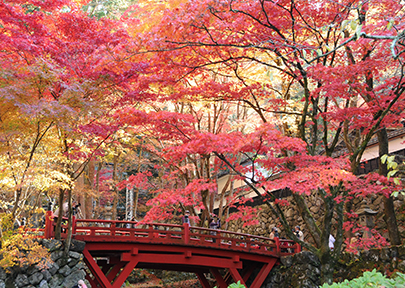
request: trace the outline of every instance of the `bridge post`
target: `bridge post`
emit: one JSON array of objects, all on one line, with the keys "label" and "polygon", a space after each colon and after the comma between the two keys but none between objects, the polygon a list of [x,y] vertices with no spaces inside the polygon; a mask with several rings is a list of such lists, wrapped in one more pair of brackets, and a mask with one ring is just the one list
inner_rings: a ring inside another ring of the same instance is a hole
[{"label": "bridge post", "polygon": [[53,225],[52,226],[53,218],[53,212],[51,211],[46,211],[45,218],[45,223],[44,238],[46,239],[50,239],[53,235],[52,231]]},{"label": "bridge post", "polygon": [[277,255],[280,255],[281,251],[280,246],[280,242],[278,237],[276,237],[274,238],[276,246],[276,251]]},{"label": "bridge post", "polygon": [[296,249],[294,249],[294,252],[297,253],[301,252],[302,248],[301,250],[301,245],[298,243],[294,244],[296,245]]},{"label": "bridge post", "polygon": [[74,214],[72,217],[72,235],[75,235],[76,233],[76,217]]},{"label": "bridge post", "polygon": [[190,238],[190,232],[189,225],[188,223],[184,223],[183,225],[184,235],[184,244],[189,244],[190,240],[189,242]]}]

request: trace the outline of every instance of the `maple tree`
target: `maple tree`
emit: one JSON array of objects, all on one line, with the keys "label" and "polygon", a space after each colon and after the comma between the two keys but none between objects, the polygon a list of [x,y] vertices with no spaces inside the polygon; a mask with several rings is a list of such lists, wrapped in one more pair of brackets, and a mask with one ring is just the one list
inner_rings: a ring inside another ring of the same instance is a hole
[{"label": "maple tree", "polygon": [[[253,135],[273,131],[266,124],[255,133],[239,136],[245,142],[252,137],[252,147],[231,148],[239,139],[236,133],[216,135],[191,130],[183,123],[184,115],[174,125],[173,120],[161,119],[161,125],[171,125],[172,139],[177,142],[170,151],[170,159],[184,160],[186,155],[215,156],[234,170],[259,197],[263,197],[261,189],[265,188],[269,195],[275,187],[293,190],[293,198],[315,244],[301,243],[321,259],[323,281],[331,283],[333,268],[342,249],[344,205],[355,197],[367,195],[365,189],[356,189],[352,183],[366,183],[361,179],[354,177],[368,143],[374,135],[383,133],[385,128],[398,126],[402,117],[404,84],[403,77],[403,5],[395,1],[341,1],[337,2],[289,1],[185,1],[172,9],[167,9],[154,27],[146,29],[136,37],[139,48],[133,53],[144,53],[157,69],[152,77],[142,79],[149,89],[147,93],[129,95],[134,99],[154,101],[239,101],[257,113],[263,123],[277,123],[290,138],[271,137],[267,140]],[[317,191],[322,197],[325,214],[319,226],[307,208],[303,194]],[[336,244],[333,252],[327,247],[334,213],[338,215]],[[280,203],[270,202],[268,207],[273,207],[289,237],[296,240],[283,216]],[[275,171],[274,162],[283,173],[275,180],[269,181],[260,169],[253,170],[256,163],[268,171]],[[274,152],[278,157],[269,158],[270,148],[280,141],[294,144]],[[347,150],[347,166],[342,165],[339,158],[331,159],[343,145]],[[247,168],[234,161],[234,156],[241,153],[252,162]],[[366,179],[370,185],[384,179],[373,175]],[[207,182],[189,185],[191,192],[202,188]],[[173,198],[166,195],[167,203],[176,199],[179,191],[174,190]],[[138,16],[146,12],[140,5],[130,11],[138,11]],[[393,243],[397,243],[396,233],[393,229],[390,233]],[[301,167],[296,155],[308,167]],[[281,78],[284,84],[274,81],[274,77]],[[228,81],[215,81],[212,75]],[[395,227],[395,223],[387,221],[388,227]],[[387,213],[393,214],[393,209],[388,208]],[[258,155],[272,160],[267,162]],[[137,125],[152,124],[146,121]],[[251,170],[248,179],[246,168]],[[296,143],[296,137],[304,142]],[[349,204],[346,208],[351,213]]]},{"label": "maple tree", "polygon": [[[247,112],[240,106],[240,113],[235,115],[235,120],[227,120],[238,107],[230,103],[196,103],[186,102],[172,105],[173,113],[162,110],[155,105],[155,111],[143,112],[133,109],[124,109],[119,112],[116,117],[131,127],[137,127],[136,129],[128,131],[127,135],[142,135],[142,140],[134,144],[141,146],[142,150],[154,156],[155,167],[138,167],[136,174],[131,176],[120,184],[120,188],[127,187],[152,191],[157,194],[149,203],[157,203],[147,215],[146,220],[159,220],[180,219],[178,214],[183,215],[185,210],[193,211],[194,224],[202,226],[210,218],[214,211],[214,202],[218,192],[212,179],[223,167],[213,160],[214,157],[209,154],[188,154],[184,159],[179,159],[167,152],[175,145],[189,142],[188,135],[205,132],[219,134],[229,130],[233,123],[233,131],[246,129]],[[152,172],[157,169],[164,173],[158,181],[153,182]],[[223,206],[227,206],[226,199],[222,199]],[[173,193],[179,198],[174,200]],[[251,115],[250,122],[255,117]],[[127,148],[129,144],[123,143]],[[218,216],[222,216],[222,211]]]},{"label": "maple tree", "polygon": [[[146,66],[141,63],[121,59],[127,57],[121,51],[129,38],[127,33],[118,26],[119,22],[107,19],[93,19],[81,10],[82,3],[66,1],[33,1],[25,3],[10,1],[0,4],[2,29],[1,34],[3,46],[1,52],[2,74],[2,138],[2,156],[8,163],[7,169],[2,170],[12,193],[13,219],[24,210],[24,204],[31,195],[27,190],[39,194],[52,192],[46,182],[53,182],[51,190],[58,191],[60,208],[64,200],[64,194],[68,193],[69,211],[71,211],[71,194],[76,180],[83,172],[87,164],[95,157],[102,146],[116,130],[116,126],[109,122],[108,117],[120,95],[120,91],[130,84]],[[71,213],[68,220],[71,224]],[[60,225],[61,217],[57,219]],[[44,173],[39,171],[49,170]]]},{"label": "maple tree", "polygon": [[[385,177],[387,170],[361,178],[355,176],[363,154],[371,138],[378,134],[382,155],[387,154],[385,129],[399,126],[403,114],[404,68],[403,4],[393,1],[263,1],[209,0],[195,1],[139,1],[127,10],[118,21],[93,12],[100,7],[85,1],[10,1],[0,4],[1,38],[1,106],[1,160],[10,163],[3,171],[10,193],[14,195],[14,218],[32,191],[41,194],[51,190],[57,191],[61,207],[66,193],[70,211],[73,186],[91,161],[113,160],[113,183],[117,183],[121,149],[142,149],[154,157],[156,167],[138,165],[137,173],[121,184],[156,192],[146,219],[164,220],[187,208],[194,209],[195,221],[201,224],[213,213],[214,201],[222,191],[218,191],[215,177],[223,170],[233,173],[228,185],[234,180],[241,181],[275,213],[288,236],[316,254],[321,260],[323,282],[331,282],[334,265],[342,250],[344,229],[353,229],[345,219],[352,215],[350,201],[355,197],[366,197],[370,192],[385,195],[391,243],[399,243],[390,191],[397,189],[396,184]],[[312,242],[302,242],[293,234],[284,214],[287,201],[275,199],[272,191],[285,188],[291,191],[297,211],[306,224]],[[232,193],[228,199],[221,198],[220,210],[238,204],[239,212],[228,219],[242,218],[246,224],[253,224],[257,209],[248,207],[241,193]],[[324,216],[318,220],[309,211],[305,200],[308,194],[317,194],[323,201]],[[337,232],[334,251],[329,250],[328,241],[332,228]],[[113,194],[116,207],[116,189]],[[94,168],[87,176],[95,174]]]}]

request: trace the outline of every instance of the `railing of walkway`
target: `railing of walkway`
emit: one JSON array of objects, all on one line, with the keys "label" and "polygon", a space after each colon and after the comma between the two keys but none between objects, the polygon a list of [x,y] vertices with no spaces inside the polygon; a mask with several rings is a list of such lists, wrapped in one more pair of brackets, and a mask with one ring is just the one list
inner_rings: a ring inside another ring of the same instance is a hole
[{"label": "railing of walkway", "polygon": [[[301,251],[301,246],[291,240],[278,238],[272,239],[265,237],[234,232],[223,230],[216,230],[192,226],[191,227],[187,224],[179,225],[160,223],[143,223],[131,221],[102,220],[88,219],[77,219],[73,218],[72,232],[74,238],[82,240],[106,242],[132,242],[174,245],[188,245],[196,247],[205,247],[234,250],[267,255],[273,255],[277,257],[297,253]],[[45,238],[53,238],[55,234],[56,221],[53,221],[54,217],[51,211],[48,211],[45,228],[43,233]],[[62,226],[62,238],[67,237],[67,219],[64,219]]]}]

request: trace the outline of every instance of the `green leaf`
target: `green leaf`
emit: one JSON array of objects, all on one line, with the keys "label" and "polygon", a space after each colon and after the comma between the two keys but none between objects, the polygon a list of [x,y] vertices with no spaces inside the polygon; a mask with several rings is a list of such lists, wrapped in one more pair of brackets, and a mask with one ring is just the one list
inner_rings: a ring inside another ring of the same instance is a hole
[{"label": "green leaf", "polygon": [[387,154],[383,154],[385,155],[381,156],[381,163],[384,164],[385,164],[386,161],[388,156]]},{"label": "green leaf", "polygon": [[353,31],[355,31],[358,25],[358,24],[356,20],[352,20],[350,23],[350,26]]},{"label": "green leaf", "polygon": [[389,178],[395,175],[397,171],[398,170],[392,170],[387,173],[387,177]]},{"label": "green leaf", "polygon": [[341,32],[345,30],[347,25],[349,21],[350,20],[344,20],[343,22],[342,20],[341,27]]},{"label": "green leaf", "polygon": [[396,191],[392,193],[391,196],[393,197],[397,197],[399,193],[400,192]]},{"label": "green leaf", "polygon": [[394,178],[394,182],[396,185],[400,185],[400,181],[399,178]]},{"label": "green leaf", "polygon": [[356,31],[356,35],[358,40],[360,37],[361,32],[362,28],[363,25],[358,25]]},{"label": "green leaf", "polygon": [[397,169],[398,165],[396,162],[389,162],[387,166],[388,169],[393,169],[393,170]]}]

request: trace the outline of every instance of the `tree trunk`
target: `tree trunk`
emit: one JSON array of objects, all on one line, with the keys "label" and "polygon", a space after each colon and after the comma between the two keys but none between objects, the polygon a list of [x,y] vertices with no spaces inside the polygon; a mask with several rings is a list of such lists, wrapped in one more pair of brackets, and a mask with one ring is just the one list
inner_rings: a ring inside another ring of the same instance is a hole
[{"label": "tree trunk", "polygon": [[139,188],[136,188],[135,191],[134,200],[133,215],[134,219],[137,219],[137,209],[139,198]]},{"label": "tree trunk", "polygon": [[332,284],[333,282],[333,275],[336,262],[334,258],[332,256],[329,249],[329,252],[326,253],[322,253],[319,258],[321,263],[321,283],[323,284],[327,283],[328,284]]},{"label": "tree trunk", "polygon": [[71,242],[72,234],[72,223],[73,225],[72,218],[72,188],[70,187],[68,191],[68,230],[67,237],[65,241],[64,253],[67,257],[69,254],[69,250]]},{"label": "tree trunk", "polygon": [[60,188],[59,191],[59,198],[58,202],[59,208],[59,212],[57,216],[58,217],[57,220],[55,228],[55,238],[56,240],[60,240],[61,238],[61,228],[63,212],[63,208],[64,194],[65,191],[64,190]]},{"label": "tree trunk", "polygon": [[95,219],[99,219],[100,213],[100,209],[98,209],[99,206],[100,208],[100,185],[99,187],[100,181],[100,176],[103,163],[103,162],[100,161],[98,164],[96,175],[96,181],[95,186],[96,200],[95,207],[97,207],[94,212],[94,215]]},{"label": "tree trunk", "polygon": [[[393,198],[392,196],[383,198],[384,202],[384,219],[387,225],[388,232],[390,239],[392,245],[401,245],[401,237],[399,232],[394,209]],[[384,128],[377,132],[379,147],[379,175],[387,176],[388,171],[386,164],[381,163],[381,157],[384,155],[389,153],[387,132],[385,128]]]},{"label": "tree trunk", "polygon": [[113,162],[113,171],[112,175],[113,185],[113,213],[112,218],[113,220],[117,220],[117,215],[118,197],[118,191],[116,185],[118,182],[118,163],[119,155],[114,155]]},{"label": "tree trunk", "polygon": [[321,241],[319,249],[319,257],[321,264],[321,283],[332,284],[333,280],[333,274],[336,262],[335,258],[333,256],[329,247],[329,238],[331,234],[332,222],[334,211],[335,206],[335,202],[334,197],[323,196],[324,204],[325,209],[323,223],[323,229],[321,237]]}]

